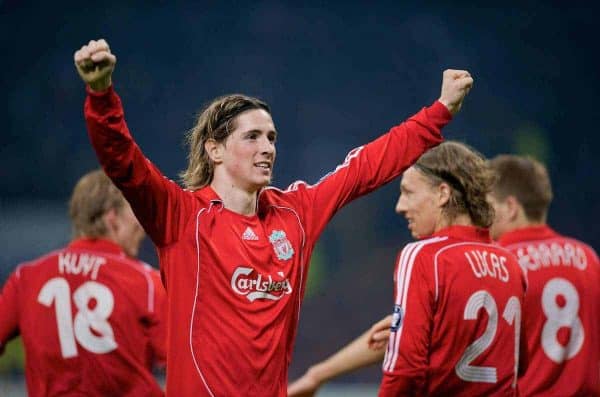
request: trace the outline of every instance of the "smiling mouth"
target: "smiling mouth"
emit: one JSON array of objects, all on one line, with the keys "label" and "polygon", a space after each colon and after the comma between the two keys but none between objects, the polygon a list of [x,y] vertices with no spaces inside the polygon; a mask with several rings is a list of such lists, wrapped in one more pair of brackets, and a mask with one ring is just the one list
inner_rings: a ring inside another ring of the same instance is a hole
[{"label": "smiling mouth", "polygon": [[272,166],[271,167],[271,163],[267,162],[258,162],[260,163],[255,163],[254,166],[261,169],[266,170],[271,170]]}]

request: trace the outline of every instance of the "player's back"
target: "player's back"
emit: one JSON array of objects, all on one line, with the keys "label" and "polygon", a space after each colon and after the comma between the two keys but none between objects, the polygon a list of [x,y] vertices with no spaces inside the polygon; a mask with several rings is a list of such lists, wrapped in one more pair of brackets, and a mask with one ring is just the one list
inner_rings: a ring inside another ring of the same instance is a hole
[{"label": "player's back", "polygon": [[26,375],[29,394],[33,396],[67,395],[72,396],[159,396],[163,395],[150,370],[151,345],[150,337],[159,320],[154,309],[154,284],[150,273],[140,262],[127,258],[117,245],[106,240],[82,240],[75,241],[66,248],[20,266],[7,281],[6,294],[15,290],[18,327],[26,351]]},{"label": "player's back", "polygon": [[547,226],[538,226],[514,230],[502,236],[499,242],[517,255],[521,267],[527,271],[528,287],[524,308],[524,324],[527,335],[530,368],[519,381],[520,390],[527,396],[600,396],[600,305],[600,267],[596,253],[588,246],[576,240],[559,235]]},{"label": "player's back", "polygon": [[429,396],[516,396],[516,373],[518,364],[521,309],[525,291],[525,279],[515,259],[508,251],[488,243],[484,239],[467,241],[456,236],[456,231],[452,231],[445,239],[423,247],[423,254],[430,257],[435,278],[433,319],[427,388]]}]

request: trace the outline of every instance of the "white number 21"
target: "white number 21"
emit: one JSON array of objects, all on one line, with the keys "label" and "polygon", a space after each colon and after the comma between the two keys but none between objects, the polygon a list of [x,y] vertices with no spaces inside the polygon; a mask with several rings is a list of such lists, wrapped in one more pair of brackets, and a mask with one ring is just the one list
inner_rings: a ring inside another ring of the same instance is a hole
[{"label": "white number 21", "polygon": [[[498,319],[498,311],[496,303],[492,295],[486,291],[480,290],[471,295],[465,307],[464,314],[464,320],[471,320],[477,319],[477,313],[482,307],[488,313],[488,321],[487,326],[483,334],[468,347],[455,367],[455,371],[458,377],[465,381],[472,382],[497,383],[497,371],[495,367],[481,366],[475,366],[470,364],[491,345],[497,331]],[[521,306],[517,297],[513,296],[509,298],[502,316],[507,323],[514,326],[515,331],[514,346],[515,344],[514,357],[514,371],[513,388],[516,384],[516,380],[518,368],[519,347],[521,314]]]},{"label": "white number 21", "polygon": [[[73,319],[70,300],[71,296],[69,284],[64,278],[56,277],[46,282],[38,294],[38,302],[50,308],[54,302],[59,338],[62,356],[68,358],[77,356],[76,340],[84,348],[90,352],[100,354],[107,353],[117,348],[112,327],[107,320],[114,308],[114,297],[109,288],[102,284],[94,281],[87,281],[75,290],[72,298],[78,311]],[[97,302],[91,310],[88,305],[93,298]]]}]

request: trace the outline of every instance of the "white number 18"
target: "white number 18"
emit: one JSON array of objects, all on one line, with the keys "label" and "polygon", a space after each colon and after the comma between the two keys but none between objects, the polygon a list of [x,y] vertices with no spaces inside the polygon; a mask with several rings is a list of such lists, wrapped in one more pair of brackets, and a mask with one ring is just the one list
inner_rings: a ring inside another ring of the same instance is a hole
[{"label": "white number 18", "polygon": [[[73,299],[78,311],[73,319],[70,300],[71,296],[69,284],[64,278],[56,277],[46,282],[38,294],[38,302],[50,308],[54,301],[58,332],[62,356],[68,358],[77,356],[77,348],[75,340],[88,351],[99,354],[107,353],[117,348],[117,344],[114,338],[113,329],[107,320],[114,308],[114,297],[109,288],[102,284],[94,281],[87,281],[73,292]],[[93,298],[96,303],[93,309],[89,309],[89,303]]]}]

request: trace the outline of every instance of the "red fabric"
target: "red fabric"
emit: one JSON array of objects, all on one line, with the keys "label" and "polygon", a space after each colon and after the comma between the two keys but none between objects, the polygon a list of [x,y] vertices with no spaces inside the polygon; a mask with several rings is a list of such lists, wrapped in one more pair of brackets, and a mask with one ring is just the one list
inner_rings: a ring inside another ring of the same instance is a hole
[{"label": "red fabric", "polygon": [[[153,279],[153,273],[158,273],[141,262],[126,257],[118,245],[106,240],[78,239],[65,248],[19,266],[9,277],[0,296],[0,348],[13,337],[21,334],[26,354],[26,379],[29,396],[163,396],[162,392],[151,372],[153,361],[164,362],[165,350],[164,340],[153,340],[153,336],[165,333],[158,328],[165,327],[164,313],[156,311],[164,308],[166,297],[163,287]],[[70,329],[59,335],[59,326]],[[96,316],[98,322],[89,319]]]},{"label": "red fabric", "polygon": [[[409,244],[400,252],[394,276],[395,288],[395,320],[383,365],[383,377],[379,395],[384,397],[413,396],[516,396],[515,321],[512,326],[503,316],[509,306],[522,304],[525,291],[525,279],[514,256],[502,248],[491,244],[487,230],[464,226],[453,226],[442,230],[429,238]],[[474,342],[485,334],[491,335],[489,346],[474,351],[471,358],[460,364],[462,358],[467,358],[466,350],[475,348]],[[496,310],[496,325],[485,308],[477,304],[477,296]],[[494,374],[481,377],[475,377],[481,366],[488,367]],[[474,314],[467,319],[467,301]]]},{"label": "red fabric", "polygon": [[120,100],[111,87],[106,93],[88,95],[85,112],[90,137],[103,168],[124,193],[140,221],[158,249],[162,271],[167,288],[169,309],[167,394],[174,396],[286,396],[287,370],[291,356],[310,257],[317,238],[336,211],[352,200],[390,181],[410,165],[427,149],[441,142],[440,128],[450,120],[450,114],[439,101],[371,143],[351,151],[343,164],[315,185],[297,182],[284,191],[267,187],[259,193],[257,216],[246,217],[229,211],[210,186],[191,193],[166,178],[146,159],[131,137],[124,119]]},{"label": "red fabric", "polygon": [[[537,226],[518,229],[503,235],[498,242],[518,256],[521,267],[527,271],[528,287],[524,309],[526,316],[524,325],[528,334],[527,343],[531,370],[519,379],[519,388],[525,396],[600,396],[600,263],[593,249],[580,241],[560,235],[547,226]],[[581,338],[577,337],[577,330],[583,331]],[[572,342],[572,348],[564,349]],[[556,328],[551,324],[558,321]],[[574,342],[583,341],[579,346]]]}]

